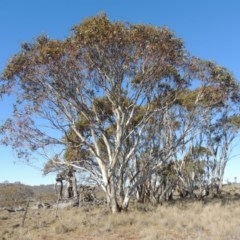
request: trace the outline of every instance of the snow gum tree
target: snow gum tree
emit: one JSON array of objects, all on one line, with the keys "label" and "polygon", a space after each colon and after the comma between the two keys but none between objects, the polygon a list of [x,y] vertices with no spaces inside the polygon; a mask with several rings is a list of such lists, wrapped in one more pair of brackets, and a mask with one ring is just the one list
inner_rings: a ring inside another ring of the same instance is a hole
[{"label": "snow gum tree", "polygon": [[[78,170],[87,174],[99,184],[104,191],[110,208],[113,213],[123,210],[127,210],[130,199],[144,182],[149,179],[157,173],[161,175],[161,170],[167,163],[175,161],[181,149],[199,134],[203,115],[212,108],[205,100],[208,86],[216,87],[221,80],[232,92],[237,90],[237,83],[228,71],[222,67],[218,79],[212,75],[213,71],[217,66],[213,63],[209,64],[192,56],[184,49],[183,41],[175,36],[173,32],[164,27],[154,27],[150,25],[130,24],[119,22],[112,22],[103,14],[90,18],[73,27],[71,36],[63,40],[50,39],[45,36],[40,36],[32,43],[24,43],[20,52],[12,57],[6,67],[1,77],[1,95],[13,94],[16,100],[12,117],[6,120],[0,129],[3,135],[2,143],[11,145],[18,152],[19,157],[27,159],[36,151],[42,151],[49,146],[60,146],[59,154],[49,159],[56,164],[71,166]],[[186,102],[182,94],[195,88],[199,88],[191,102]]]}]

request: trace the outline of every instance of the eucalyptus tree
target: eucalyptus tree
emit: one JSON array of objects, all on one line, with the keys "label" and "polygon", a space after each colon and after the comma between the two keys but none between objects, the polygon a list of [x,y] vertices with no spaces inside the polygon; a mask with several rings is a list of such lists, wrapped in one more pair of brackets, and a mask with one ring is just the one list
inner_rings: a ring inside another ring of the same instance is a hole
[{"label": "eucalyptus tree", "polygon": [[225,68],[208,61],[203,61],[201,65],[201,72],[206,72],[208,77],[202,78],[201,84],[192,90],[188,90],[180,95],[177,101],[186,111],[188,113],[192,114],[193,109],[198,109],[199,115],[194,113],[195,117],[196,128],[201,132],[196,138],[191,138],[190,144],[184,146],[185,150],[187,150],[185,156],[189,159],[189,153],[194,152],[191,157],[191,159],[196,159],[196,152],[198,159],[202,159],[206,168],[205,173],[208,175],[204,178],[210,183],[214,182],[218,184],[220,189],[222,186],[224,173],[226,165],[230,158],[231,157],[232,143],[238,135],[239,127],[239,84],[229,71]]},{"label": "eucalyptus tree", "polygon": [[204,146],[207,147],[210,152],[208,159],[208,166],[211,171],[211,175],[210,179],[213,183],[217,184],[219,189],[221,190],[223,182],[224,173],[227,162],[229,161],[232,155],[233,146],[231,145],[238,135],[239,127],[239,85],[230,73],[224,68],[213,64],[214,63],[207,62],[207,67],[211,69],[211,74],[212,84],[207,91],[208,95],[203,100],[208,102],[208,106],[209,111],[207,112],[208,118],[207,116],[208,121],[203,125],[202,137]]},{"label": "eucalyptus tree", "polygon": [[[8,94],[13,94],[16,100],[12,117],[6,120],[1,129],[3,136],[2,143],[9,144],[18,151],[19,157],[27,159],[36,151],[44,151],[49,146],[58,146],[59,154],[55,156],[48,156],[55,164],[70,166],[89,174],[104,190],[112,212],[128,209],[129,200],[135,193],[138,187],[151,176],[163,170],[163,164],[175,158],[179,151],[193,137],[198,134],[190,134],[196,125],[197,108],[193,108],[189,118],[182,121],[184,116],[180,110],[181,106],[176,104],[179,95],[194,84],[190,82],[198,80],[201,84],[204,80],[212,81],[211,75],[212,69],[204,67],[204,62],[193,57],[185,50],[182,40],[177,38],[171,31],[164,27],[154,27],[150,25],[132,24],[120,22],[111,22],[104,14],[87,19],[73,27],[71,36],[63,40],[52,40],[44,36],[39,36],[31,43],[24,43],[20,52],[12,57],[6,67],[1,77],[1,96]],[[196,98],[193,104],[197,104],[200,98]],[[176,123],[180,123],[181,127],[177,127]]]},{"label": "eucalyptus tree", "polygon": [[231,109],[227,106],[225,106],[224,111],[221,111],[215,121],[211,124],[210,124],[209,128],[205,130],[206,137],[205,141],[208,146],[210,153],[208,156],[207,161],[208,165],[207,166],[209,170],[209,183],[217,186],[221,191],[223,182],[224,174],[226,166],[231,157],[236,156],[236,153],[233,153],[236,146],[233,145],[234,141],[238,135],[240,125],[239,116],[236,115],[236,111],[233,110],[231,105]]}]

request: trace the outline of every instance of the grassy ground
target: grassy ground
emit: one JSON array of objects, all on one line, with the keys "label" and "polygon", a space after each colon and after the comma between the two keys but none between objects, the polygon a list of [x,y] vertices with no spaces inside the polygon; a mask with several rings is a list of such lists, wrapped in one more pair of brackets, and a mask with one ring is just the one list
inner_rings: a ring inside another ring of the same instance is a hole
[{"label": "grassy ground", "polygon": [[153,207],[140,204],[132,204],[128,212],[114,215],[110,214],[104,206],[95,207],[89,206],[58,210],[58,216],[56,219],[56,209],[44,209],[34,210],[30,208],[26,216],[24,227],[21,226],[24,212],[20,212],[10,213],[5,210],[0,210],[0,240],[67,240],[79,239],[92,240],[114,240],[118,239],[135,240],[155,240],[159,239],[168,240],[184,240],[188,239],[219,240],[235,240],[240,239],[240,208],[239,191],[230,187],[224,193],[222,198],[204,202],[183,202],[179,201],[169,204],[165,204]]}]

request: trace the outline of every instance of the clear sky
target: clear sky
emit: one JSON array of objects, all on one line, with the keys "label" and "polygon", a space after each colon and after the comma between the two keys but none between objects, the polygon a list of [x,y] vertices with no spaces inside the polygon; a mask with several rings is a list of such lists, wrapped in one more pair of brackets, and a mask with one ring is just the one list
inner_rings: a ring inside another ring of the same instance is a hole
[{"label": "clear sky", "polygon": [[[239,58],[240,52],[240,0],[188,0],[0,0],[0,71],[1,73],[9,58],[19,50],[21,42],[30,42],[37,36],[41,34],[45,34],[52,38],[63,39],[69,35],[71,27],[77,24],[87,17],[93,16],[100,12],[105,12],[111,20],[119,20],[134,23],[151,24],[157,26],[166,26],[185,42],[186,49],[192,54],[205,59],[212,60],[228,68],[234,74],[237,79],[240,79],[240,62]],[[36,185],[54,183],[54,174],[47,177],[42,177],[41,169],[43,162],[35,162],[30,166],[18,161],[15,153],[10,149],[0,145],[0,182],[7,180],[11,182],[19,181],[26,184]],[[226,170],[225,179],[232,181],[236,176],[240,181],[240,156],[232,159]],[[11,103],[10,99],[3,99],[0,103],[0,125],[8,115],[10,111]],[[240,152],[239,143],[236,141],[236,154]]]}]

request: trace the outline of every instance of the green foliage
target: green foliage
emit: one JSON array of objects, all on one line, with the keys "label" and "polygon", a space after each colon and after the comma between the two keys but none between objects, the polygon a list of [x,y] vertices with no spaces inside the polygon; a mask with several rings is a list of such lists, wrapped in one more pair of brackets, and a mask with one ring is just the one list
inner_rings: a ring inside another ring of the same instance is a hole
[{"label": "green foliage", "polygon": [[190,110],[197,107],[201,107],[206,108],[211,107],[209,108],[223,107],[224,101],[226,99],[225,92],[221,91],[223,90],[218,88],[220,87],[212,86],[208,86],[206,87],[201,87],[194,90],[188,90],[184,92],[181,93],[177,96],[176,103],[181,105],[187,109]]},{"label": "green foliage", "polygon": [[239,130],[240,126],[240,116],[234,115],[232,116],[231,116],[229,120],[230,124],[238,130]]}]

